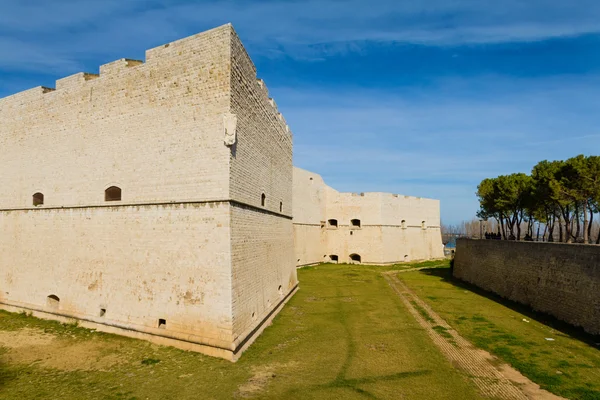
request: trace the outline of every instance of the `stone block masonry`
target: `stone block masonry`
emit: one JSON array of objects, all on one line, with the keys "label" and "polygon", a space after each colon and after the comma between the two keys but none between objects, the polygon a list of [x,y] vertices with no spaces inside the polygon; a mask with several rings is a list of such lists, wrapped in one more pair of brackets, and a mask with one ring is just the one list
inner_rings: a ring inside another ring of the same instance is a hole
[{"label": "stone block masonry", "polygon": [[226,25],[146,51],[146,62],[122,59],[100,66],[100,74],[78,73],[56,81],[56,89],[40,87],[0,99],[0,275],[0,307],[13,311],[26,310],[44,318],[77,319],[86,326],[236,360],[297,289],[292,230],[292,135],[231,25]]},{"label": "stone block masonry", "polygon": [[314,264],[321,262],[373,264],[377,265],[444,258],[440,227],[440,206],[437,200],[387,193],[342,193],[328,186],[319,175],[299,168],[294,168],[293,206],[296,262],[298,266]]},{"label": "stone block masonry", "polygon": [[455,277],[511,300],[529,306],[535,310],[549,314],[561,320],[580,327],[592,334],[600,334],[600,246],[570,244],[458,239],[453,272]]}]

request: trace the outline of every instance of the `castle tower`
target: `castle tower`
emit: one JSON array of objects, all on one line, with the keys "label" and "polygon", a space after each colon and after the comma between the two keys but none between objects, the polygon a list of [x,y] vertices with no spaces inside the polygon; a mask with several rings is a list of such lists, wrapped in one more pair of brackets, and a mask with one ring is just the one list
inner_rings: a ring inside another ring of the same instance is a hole
[{"label": "castle tower", "polygon": [[231,25],[227,25],[146,51],[146,62],[122,59],[100,67],[100,75],[81,73],[56,81],[56,89],[37,87],[0,100],[0,307],[12,311],[25,310],[37,316],[61,320],[77,319],[84,326],[236,360],[297,288],[292,225],[292,135],[262,81],[256,79],[256,70]]}]

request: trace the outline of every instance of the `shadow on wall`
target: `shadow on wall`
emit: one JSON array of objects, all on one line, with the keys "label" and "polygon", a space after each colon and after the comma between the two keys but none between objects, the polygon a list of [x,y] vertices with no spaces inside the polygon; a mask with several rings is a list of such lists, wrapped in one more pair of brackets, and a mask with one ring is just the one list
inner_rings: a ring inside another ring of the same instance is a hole
[{"label": "shadow on wall", "polygon": [[467,290],[496,302],[516,312],[526,315],[529,319],[534,320],[562,333],[581,341],[594,348],[599,348],[595,343],[600,343],[600,335],[593,335],[586,332],[582,328],[573,326],[550,315],[532,310],[531,308],[516,302],[501,297],[491,292],[486,291],[476,286],[460,280],[452,276],[452,271],[454,260],[451,260],[451,268],[434,268],[421,270],[418,272],[432,276],[436,276],[456,287]]}]

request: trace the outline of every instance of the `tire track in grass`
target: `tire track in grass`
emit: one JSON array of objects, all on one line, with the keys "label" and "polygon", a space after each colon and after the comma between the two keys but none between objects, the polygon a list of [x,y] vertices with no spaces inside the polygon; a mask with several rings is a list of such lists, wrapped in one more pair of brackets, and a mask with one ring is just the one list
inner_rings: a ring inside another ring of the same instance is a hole
[{"label": "tire track in grass", "polygon": [[465,372],[485,397],[507,400],[547,399],[551,400],[564,399],[541,389],[534,383],[506,364],[498,365],[497,359],[485,351],[477,348],[461,336],[425,303],[406,286],[397,276],[397,271],[381,273],[412,315],[425,330],[436,345],[449,360],[457,367]]}]

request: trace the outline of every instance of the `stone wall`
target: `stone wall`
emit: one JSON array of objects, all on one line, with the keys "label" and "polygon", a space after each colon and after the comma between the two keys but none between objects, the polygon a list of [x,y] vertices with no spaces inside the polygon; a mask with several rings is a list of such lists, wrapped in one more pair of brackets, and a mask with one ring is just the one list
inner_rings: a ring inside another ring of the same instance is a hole
[{"label": "stone wall", "polygon": [[[354,262],[353,257],[360,256],[360,262],[367,264],[386,264],[410,261],[443,258],[443,246],[441,241],[440,224],[439,201],[435,200],[387,193],[341,193],[326,185],[320,175],[294,167],[294,228],[296,261],[298,265],[307,265],[325,261]],[[335,220],[338,224],[332,225],[329,220]]]},{"label": "stone wall", "polygon": [[[99,75],[81,73],[56,81],[56,89],[37,88],[0,99],[0,269],[0,308],[30,310],[45,318],[77,318],[95,328],[236,359],[297,288],[292,231],[292,135],[231,26],[227,25],[148,50],[145,62],[123,59],[101,66]],[[123,189],[119,201],[105,201],[105,190],[113,185]],[[44,193],[43,206],[33,203],[33,194]]]},{"label": "stone wall", "polygon": [[550,314],[561,320],[580,327],[593,334],[600,334],[600,246],[550,243],[517,242],[512,241],[458,239],[454,265],[454,276],[503,297],[531,307],[535,310]]},{"label": "stone wall", "polygon": [[236,345],[243,343],[256,327],[269,316],[298,285],[293,251],[292,204],[292,135],[285,120],[270,97],[265,83],[257,78],[256,69],[235,32],[231,41],[231,113],[237,116],[236,143],[231,147],[230,162],[230,195],[232,199],[247,206],[237,206],[233,209],[231,232],[233,288],[233,327]]}]

